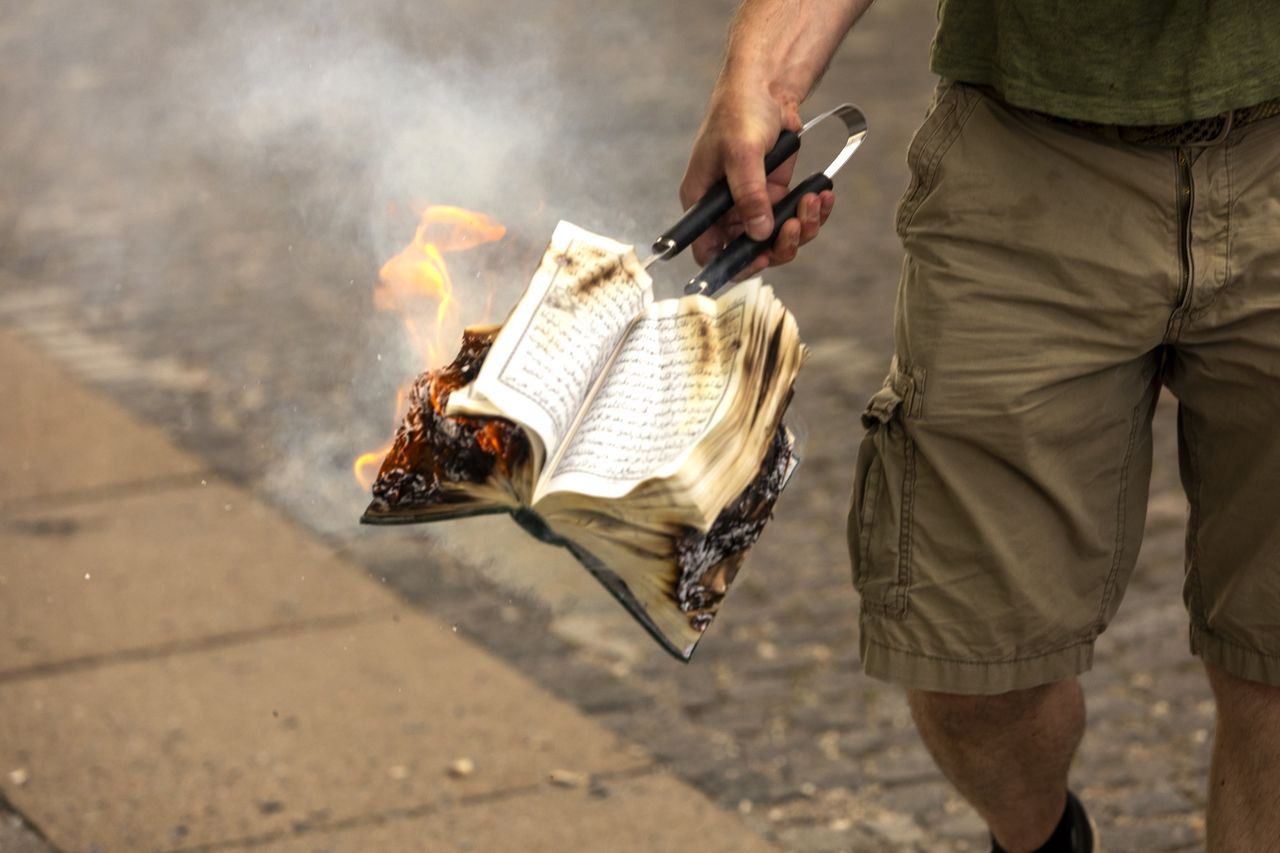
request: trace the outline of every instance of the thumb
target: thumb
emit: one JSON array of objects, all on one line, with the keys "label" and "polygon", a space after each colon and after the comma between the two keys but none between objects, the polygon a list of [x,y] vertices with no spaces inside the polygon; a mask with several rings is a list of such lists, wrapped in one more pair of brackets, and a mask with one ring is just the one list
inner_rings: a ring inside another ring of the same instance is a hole
[{"label": "thumb", "polygon": [[763,161],[765,151],[762,145],[753,140],[738,138],[729,143],[725,155],[725,173],[735,205],[735,218],[739,218],[751,239],[760,240],[769,237],[773,228],[773,220]]}]

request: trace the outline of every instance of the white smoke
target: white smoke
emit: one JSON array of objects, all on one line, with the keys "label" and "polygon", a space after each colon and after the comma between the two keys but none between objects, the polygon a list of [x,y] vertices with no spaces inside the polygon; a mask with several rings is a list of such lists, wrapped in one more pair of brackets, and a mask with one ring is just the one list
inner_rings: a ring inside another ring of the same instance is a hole
[{"label": "white smoke", "polygon": [[[364,278],[317,280],[314,287],[349,302],[371,300],[377,267],[406,244],[420,208],[437,203],[483,211],[509,227],[505,241],[447,257],[463,305],[462,322],[478,322],[487,303],[498,320],[519,295],[556,221],[562,217],[644,247],[679,211],[674,192],[685,150],[654,150],[651,109],[669,82],[639,71],[625,96],[600,84],[574,47],[585,38],[621,40],[645,28],[636,11],[618,7],[561,29],[527,22],[504,4],[377,4],[368,10],[333,0],[309,0],[277,7],[256,5],[211,13],[167,88],[188,123],[181,134],[216,158],[244,160],[257,173],[288,175],[289,201],[310,236],[347,243],[370,261]],[[393,320],[359,330],[367,339],[363,359],[346,375],[332,377],[336,387],[351,383],[362,397],[386,398],[355,423],[281,409],[273,439],[280,452],[262,481],[293,510],[323,530],[350,531],[365,498],[344,466],[316,464],[369,450],[391,433],[393,391],[424,367]],[[626,103],[647,99],[649,108],[627,113]],[[653,179],[662,162],[663,180]]]}]

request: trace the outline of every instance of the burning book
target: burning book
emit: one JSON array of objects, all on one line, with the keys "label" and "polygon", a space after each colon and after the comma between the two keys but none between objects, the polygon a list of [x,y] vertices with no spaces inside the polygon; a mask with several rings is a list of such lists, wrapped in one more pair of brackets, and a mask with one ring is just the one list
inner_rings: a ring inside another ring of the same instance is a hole
[{"label": "burning book", "polygon": [[363,522],[373,524],[416,523],[505,511],[536,537],[568,548],[667,650],[688,661],[797,463],[793,442],[781,420],[805,352],[794,319],[766,285],[757,278],[725,289],[714,298],[700,295],[656,301],[649,276],[630,247],[561,222],[525,294],[501,327],[468,328],[454,363],[419,376],[410,393],[409,410],[381,466]]}]

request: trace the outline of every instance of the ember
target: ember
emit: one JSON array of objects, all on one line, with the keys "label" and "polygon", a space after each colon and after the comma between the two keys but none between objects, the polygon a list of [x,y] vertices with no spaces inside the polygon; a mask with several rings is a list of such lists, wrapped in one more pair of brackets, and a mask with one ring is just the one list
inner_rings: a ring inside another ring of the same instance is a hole
[{"label": "ember", "polygon": [[454,361],[443,368],[421,374],[410,389],[408,411],[386,455],[372,489],[374,501],[367,512],[371,516],[403,516],[412,521],[416,510],[452,502],[449,485],[460,483],[485,483],[497,472],[504,480],[514,479],[517,468],[529,459],[530,445],[523,431],[512,422],[501,419],[443,415],[451,393],[475,379],[498,327],[480,327],[464,330],[462,347]]}]

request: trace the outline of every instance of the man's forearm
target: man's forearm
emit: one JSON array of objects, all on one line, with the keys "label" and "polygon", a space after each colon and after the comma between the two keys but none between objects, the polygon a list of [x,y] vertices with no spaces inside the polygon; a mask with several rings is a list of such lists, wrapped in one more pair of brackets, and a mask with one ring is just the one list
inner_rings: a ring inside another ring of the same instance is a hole
[{"label": "man's forearm", "polygon": [[[798,131],[803,126],[798,107],[817,82],[849,29],[871,4],[873,0],[743,0],[730,31],[725,61],[702,122],[680,190],[681,201],[688,208],[722,177],[726,178],[735,204],[729,214],[705,232],[693,245],[695,258],[703,264],[743,230],[754,240],[766,240],[774,228],[771,206],[785,194],[794,168],[794,158],[765,175],[762,158],[783,129]],[[767,258],[762,256],[746,274],[758,271],[767,263],[786,263],[801,245],[814,237],[834,204],[834,193],[830,190],[800,198],[796,215],[782,225]]]},{"label": "man's forearm", "polygon": [[841,42],[852,26],[874,0],[744,0],[735,17],[730,33],[725,63],[721,76],[721,85],[765,85],[781,103],[798,105],[817,83]]}]

